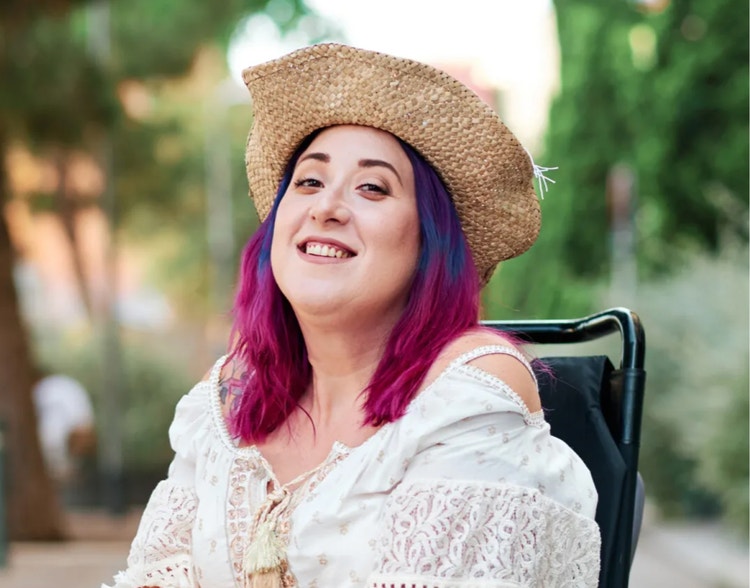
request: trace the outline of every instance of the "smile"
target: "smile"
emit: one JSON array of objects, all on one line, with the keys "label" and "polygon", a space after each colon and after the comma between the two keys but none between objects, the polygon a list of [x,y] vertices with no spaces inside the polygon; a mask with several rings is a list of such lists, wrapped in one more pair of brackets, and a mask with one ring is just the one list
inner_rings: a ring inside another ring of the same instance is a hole
[{"label": "smile", "polygon": [[310,241],[304,244],[301,248],[306,254],[320,257],[337,258],[348,258],[353,256],[353,253],[341,247],[336,246],[332,244],[327,244]]}]

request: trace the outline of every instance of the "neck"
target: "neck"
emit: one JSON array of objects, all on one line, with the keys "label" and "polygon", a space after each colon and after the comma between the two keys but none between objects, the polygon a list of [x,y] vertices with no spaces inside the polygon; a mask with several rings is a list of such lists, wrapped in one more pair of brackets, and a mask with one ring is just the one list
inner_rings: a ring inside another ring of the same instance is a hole
[{"label": "neck", "polygon": [[330,328],[308,323],[301,320],[300,325],[304,338],[312,371],[312,381],[305,406],[316,423],[324,425],[342,414],[351,415],[352,411],[360,411],[364,398],[362,394],[375,371],[382,355],[384,345],[393,325],[385,321],[369,328],[364,328],[361,324],[352,329]]}]

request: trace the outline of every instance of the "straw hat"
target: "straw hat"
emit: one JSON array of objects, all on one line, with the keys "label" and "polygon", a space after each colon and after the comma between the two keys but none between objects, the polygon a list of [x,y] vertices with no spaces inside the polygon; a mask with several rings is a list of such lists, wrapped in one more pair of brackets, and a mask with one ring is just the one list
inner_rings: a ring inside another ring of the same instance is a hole
[{"label": "straw hat", "polygon": [[499,262],[521,254],[534,243],[540,227],[540,209],[533,186],[534,168],[528,153],[491,108],[465,86],[444,72],[422,63],[338,44],[320,44],[301,49],[275,60],[246,69],[243,78],[251,94],[254,110],[254,123],[247,143],[246,160],[250,191],[261,220],[269,213],[287,162],[301,141],[316,129],[343,124],[364,125],[387,131],[412,145],[436,170],[451,194],[482,283],[486,284]]}]

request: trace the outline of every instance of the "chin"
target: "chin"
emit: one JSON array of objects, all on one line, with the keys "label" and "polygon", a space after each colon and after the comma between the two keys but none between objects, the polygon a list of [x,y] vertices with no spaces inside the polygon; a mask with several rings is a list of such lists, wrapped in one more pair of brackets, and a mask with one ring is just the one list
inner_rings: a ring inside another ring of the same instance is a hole
[{"label": "chin", "polygon": [[329,296],[318,296],[308,293],[302,297],[297,297],[289,302],[296,313],[312,314],[319,315],[324,315],[341,313],[343,309],[342,303],[336,301]]},{"label": "chin", "polygon": [[296,314],[305,314],[326,315],[340,313],[346,308],[347,302],[351,302],[351,297],[347,296],[343,296],[340,289],[333,291],[329,287],[319,289],[309,282],[293,286],[282,290],[282,291]]}]

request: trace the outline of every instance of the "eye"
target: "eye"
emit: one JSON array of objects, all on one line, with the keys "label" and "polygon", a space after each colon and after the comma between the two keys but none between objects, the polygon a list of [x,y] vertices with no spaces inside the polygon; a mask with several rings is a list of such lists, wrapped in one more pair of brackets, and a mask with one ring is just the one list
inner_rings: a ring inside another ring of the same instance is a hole
[{"label": "eye", "polygon": [[294,181],[294,186],[297,188],[303,187],[304,188],[318,188],[322,187],[322,182],[314,178],[308,177],[307,178],[303,177],[298,179]]},{"label": "eye", "polygon": [[365,183],[358,186],[358,189],[366,193],[373,195],[378,195],[385,196],[389,194],[388,190],[384,187],[374,183]]}]

